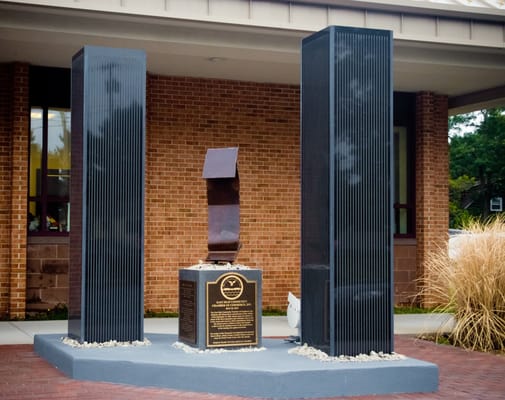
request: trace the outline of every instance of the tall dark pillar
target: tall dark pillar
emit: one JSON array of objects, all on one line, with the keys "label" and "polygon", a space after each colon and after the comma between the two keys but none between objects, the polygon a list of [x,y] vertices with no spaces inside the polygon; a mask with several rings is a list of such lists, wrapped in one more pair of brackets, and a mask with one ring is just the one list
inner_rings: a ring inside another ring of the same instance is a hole
[{"label": "tall dark pillar", "polygon": [[146,63],[144,51],[95,47],[86,46],[73,57],[72,64],[72,148],[70,262],[69,335],[83,342],[102,342],[110,340],[126,341],[143,340],[143,250],[145,131],[145,99]]},{"label": "tall dark pillar", "polygon": [[390,31],[335,27],[330,27],[303,40],[302,47],[302,80],[301,85],[302,107],[302,204],[301,261],[302,265],[301,326],[302,341],[334,355],[353,355],[375,351],[391,352],[393,347],[392,282],[392,97],[392,35]]}]

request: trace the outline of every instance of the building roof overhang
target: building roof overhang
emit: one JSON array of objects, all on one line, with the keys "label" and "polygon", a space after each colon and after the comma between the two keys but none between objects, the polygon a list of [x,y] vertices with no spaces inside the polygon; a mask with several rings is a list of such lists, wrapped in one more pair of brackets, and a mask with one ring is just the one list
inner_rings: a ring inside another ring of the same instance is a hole
[{"label": "building roof overhang", "polygon": [[439,17],[462,18],[468,18],[480,20],[494,20],[503,21],[505,10],[505,2],[502,0],[285,0],[294,3],[317,4],[323,4],[329,6],[343,6],[390,12],[398,12],[410,14],[425,15],[438,15]]},{"label": "building roof overhang", "polygon": [[464,0],[447,0],[443,3],[433,3],[426,0],[398,1],[349,0],[337,1],[175,0],[120,0],[107,2],[62,0],[36,0],[32,1],[0,1],[0,62],[23,61],[38,65],[70,67],[72,55],[85,45],[138,48],[146,50],[149,72],[155,74],[294,84],[299,84],[300,39],[329,25],[342,25],[393,30],[394,37],[394,88],[398,91],[430,91],[448,95],[451,112],[456,113],[505,104],[505,5],[502,9],[498,1],[474,1],[490,7],[471,7],[455,4]]}]

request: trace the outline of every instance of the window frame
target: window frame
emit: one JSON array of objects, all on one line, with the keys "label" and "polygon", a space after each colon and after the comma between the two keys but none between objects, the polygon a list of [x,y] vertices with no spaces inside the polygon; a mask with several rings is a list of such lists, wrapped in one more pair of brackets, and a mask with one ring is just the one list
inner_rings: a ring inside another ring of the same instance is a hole
[{"label": "window frame", "polygon": [[[30,191],[32,186],[31,177],[31,164],[29,168],[30,173],[28,185],[27,208],[27,215],[30,215],[30,203],[34,202],[41,204],[40,219],[40,229],[36,231],[31,231],[27,225],[28,236],[69,236],[69,230],[65,231],[53,230],[48,229],[47,224],[42,222],[47,220],[48,212],[48,205],[51,203],[67,203],[67,221],[70,208],[70,192],[65,196],[52,195],[48,193],[49,179],[49,171],[52,170],[49,166],[48,146],[49,138],[49,113],[50,109],[58,109],[66,112],[70,112],[70,108],[61,108],[45,106],[32,105],[29,112],[33,114],[33,110],[42,110],[42,140],[40,174],[40,194],[31,195]],[[31,140],[32,128],[32,118],[30,118],[30,125],[29,130],[30,134],[29,147],[29,163],[31,163],[31,158],[32,144]],[[70,179],[70,167],[67,172]],[[70,188],[70,181],[67,187]]]},{"label": "window frame", "polygon": [[[30,231],[28,220],[26,227],[28,236],[58,237],[69,237],[69,231],[62,232],[48,229],[46,223],[42,223],[46,218],[48,211],[48,205],[53,202],[63,202],[67,203],[67,213],[70,213],[70,192],[65,196],[49,196],[47,192],[48,155],[49,118],[48,114],[51,109],[63,110],[70,112],[71,108],[71,70],[68,68],[59,68],[36,66],[30,66],[29,77],[29,95],[30,113],[35,108],[42,109],[42,138],[41,161],[41,175],[43,178],[41,184],[41,193],[34,196],[30,194],[31,186],[30,177],[32,119],[30,114],[28,134],[29,135],[28,146],[28,159],[29,167],[27,199],[27,221],[30,211],[30,204],[37,201],[41,201],[40,230],[36,231]],[[71,173],[71,169],[69,166],[68,172],[69,178]]]},{"label": "window frame", "polygon": [[[394,92],[394,107],[393,111],[394,117],[394,131],[400,128],[405,129],[407,142],[406,145],[407,183],[407,203],[402,203],[396,202],[396,191],[393,200],[393,209],[394,227],[396,227],[397,217],[399,210],[407,209],[407,233],[396,233],[396,228],[394,234],[394,238],[416,238],[416,191],[415,168],[415,162],[416,154],[415,150],[416,134],[415,128],[416,124],[416,97],[415,93],[401,92]],[[396,180],[393,183],[396,190]],[[394,144],[394,132],[393,134],[393,146]],[[395,164],[392,169],[395,170],[396,166]]]}]

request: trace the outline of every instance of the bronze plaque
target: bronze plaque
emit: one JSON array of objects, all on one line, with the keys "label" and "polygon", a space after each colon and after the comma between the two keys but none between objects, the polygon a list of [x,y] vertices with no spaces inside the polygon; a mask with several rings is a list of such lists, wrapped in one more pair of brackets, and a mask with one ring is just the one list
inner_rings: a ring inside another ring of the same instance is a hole
[{"label": "bronze plaque", "polygon": [[257,295],[256,291],[257,281],[248,281],[243,275],[233,272],[222,275],[216,282],[207,282],[207,295],[206,299],[207,321],[207,326],[206,343],[207,347],[228,347],[251,346],[258,344],[257,316]]},{"label": "bronze plaque", "polygon": [[196,292],[196,281],[179,280],[179,340],[192,344],[196,344],[197,339],[196,335],[197,329],[197,307],[196,303],[197,299]]}]

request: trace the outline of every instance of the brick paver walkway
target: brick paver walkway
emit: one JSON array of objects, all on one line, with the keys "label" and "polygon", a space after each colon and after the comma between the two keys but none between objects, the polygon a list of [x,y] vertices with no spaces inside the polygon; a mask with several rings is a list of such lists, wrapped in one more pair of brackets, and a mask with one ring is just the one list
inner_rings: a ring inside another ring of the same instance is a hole
[{"label": "brick paver walkway", "polygon": [[[167,389],[147,388],[125,385],[72,380],[68,378],[35,354],[31,345],[11,345],[9,346],[0,346],[0,399],[21,399],[68,400],[72,399],[87,400],[117,399],[126,400],[159,399],[182,400],[239,400],[243,397],[215,394],[205,394],[179,391]],[[441,345],[407,336],[395,336],[396,352],[412,357],[436,363],[440,370],[440,388],[437,393],[421,394],[403,394],[374,396],[342,397],[339,399],[368,400],[404,399],[413,400],[444,399],[501,400],[505,399],[505,356],[471,352],[449,346]]]}]

